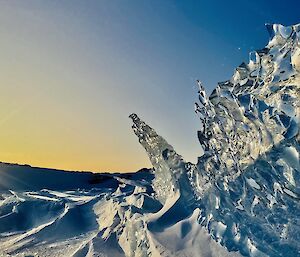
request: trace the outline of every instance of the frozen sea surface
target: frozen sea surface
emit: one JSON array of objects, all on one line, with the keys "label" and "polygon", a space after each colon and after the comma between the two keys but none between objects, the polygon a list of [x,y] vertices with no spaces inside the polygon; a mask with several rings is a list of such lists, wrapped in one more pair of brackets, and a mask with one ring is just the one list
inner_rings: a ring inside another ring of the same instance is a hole
[{"label": "frozen sea surface", "polygon": [[[0,196],[0,256],[117,256],[236,256],[240,255],[227,253],[226,249],[211,239],[206,230],[198,223],[199,209],[195,209],[193,213],[177,221],[174,213],[169,211],[176,206],[178,196],[169,199],[164,206],[155,198],[151,185],[153,177],[151,170],[145,170],[138,173],[124,177],[109,178],[104,182],[97,184],[98,188],[70,190],[53,190],[47,189],[31,191],[27,190],[2,190]],[[9,171],[21,169],[16,165],[0,164],[4,170],[7,165]],[[28,166],[15,174],[21,176],[24,171],[30,173],[33,169]],[[47,176],[51,176],[52,171],[39,169]],[[62,174],[58,173],[54,175],[58,181]],[[80,186],[88,188],[88,184]],[[0,175],[4,176],[5,171]],[[118,186],[114,180],[118,181]]]}]

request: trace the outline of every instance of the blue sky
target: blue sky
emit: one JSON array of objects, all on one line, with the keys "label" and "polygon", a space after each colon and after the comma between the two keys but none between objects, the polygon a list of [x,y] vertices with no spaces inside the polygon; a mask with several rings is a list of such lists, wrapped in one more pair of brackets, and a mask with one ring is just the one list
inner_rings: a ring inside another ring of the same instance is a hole
[{"label": "blue sky", "polygon": [[247,59],[250,51],[264,47],[269,38],[264,23],[296,24],[300,22],[300,1],[169,1],[147,0],[75,1],[51,1],[0,1],[0,30],[2,55],[0,66],[4,76],[0,77],[2,129],[0,152],[0,160],[5,161],[27,163],[34,165],[68,169],[74,169],[133,171],[141,167],[150,165],[144,152],[131,131],[128,115],[133,112],[139,115],[163,136],[188,160],[195,161],[201,150],[195,134],[200,124],[192,108],[197,97],[195,80],[200,79],[210,93],[218,81],[222,81],[230,78],[235,67]]}]

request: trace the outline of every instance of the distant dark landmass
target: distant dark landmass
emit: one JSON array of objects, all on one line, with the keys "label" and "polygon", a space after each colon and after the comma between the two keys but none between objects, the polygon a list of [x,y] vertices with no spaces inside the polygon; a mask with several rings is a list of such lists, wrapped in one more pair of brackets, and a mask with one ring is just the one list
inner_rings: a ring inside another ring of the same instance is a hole
[{"label": "distant dark landmass", "polygon": [[0,190],[39,190],[43,189],[60,190],[92,189],[96,187],[117,188],[120,180],[134,178],[137,180],[152,179],[153,174],[151,169],[144,168],[134,173],[97,173],[89,172],[69,171],[53,169],[33,167],[29,165],[23,165],[0,162]]}]

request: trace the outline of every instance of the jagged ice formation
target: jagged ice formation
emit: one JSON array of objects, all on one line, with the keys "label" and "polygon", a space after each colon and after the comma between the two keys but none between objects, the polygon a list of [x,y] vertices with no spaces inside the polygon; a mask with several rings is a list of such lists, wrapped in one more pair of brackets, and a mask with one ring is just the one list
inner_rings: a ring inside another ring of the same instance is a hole
[{"label": "jagged ice formation", "polygon": [[130,116],[134,121],[133,129],[149,156],[155,171],[154,187],[157,198],[163,203],[175,192],[180,192],[182,198],[187,198],[188,208],[199,208],[201,211],[198,218],[200,224],[207,228],[212,237],[231,251],[238,251],[245,256],[300,256],[300,221],[299,217],[300,209],[299,123],[300,113],[300,24],[287,27],[276,24],[266,24],[271,39],[265,48],[250,53],[249,64],[242,63],[235,71],[231,80],[219,83],[209,98],[199,80],[199,102],[194,105],[201,122],[201,128],[197,135],[204,150],[196,165],[184,161],[166,141],[134,114]]}]

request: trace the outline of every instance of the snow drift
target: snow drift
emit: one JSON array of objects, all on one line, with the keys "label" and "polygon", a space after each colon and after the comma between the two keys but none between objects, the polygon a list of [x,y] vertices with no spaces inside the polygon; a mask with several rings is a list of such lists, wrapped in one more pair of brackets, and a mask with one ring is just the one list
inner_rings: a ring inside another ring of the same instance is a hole
[{"label": "snow drift", "polygon": [[80,183],[75,179],[76,188],[52,188],[46,183],[43,188],[26,188],[15,186],[13,182],[7,189],[1,186],[0,211],[0,251],[3,256],[203,256],[291,256],[300,256],[300,223],[299,216],[300,206],[299,121],[300,51],[300,25],[286,27],[275,24],[266,26],[271,36],[266,48],[250,53],[250,61],[239,66],[230,80],[219,84],[209,97],[199,81],[199,102],[195,104],[195,110],[201,120],[198,138],[205,153],[198,158],[197,164],[187,162],[175,151],[173,147],[135,114],[130,116],[133,121],[133,129],[141,144],[146,149],[154,169],[129,176],[114,175],[105,179],[93,179],[94,184],[82,182],[87,180],[83,175]]}]

